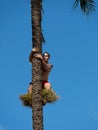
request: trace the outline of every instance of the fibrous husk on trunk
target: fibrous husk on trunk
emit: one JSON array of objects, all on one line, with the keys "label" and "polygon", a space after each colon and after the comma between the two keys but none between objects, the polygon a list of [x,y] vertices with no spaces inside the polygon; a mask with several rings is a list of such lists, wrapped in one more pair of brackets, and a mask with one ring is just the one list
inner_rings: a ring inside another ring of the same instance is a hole
[{"label": "fibrous husk on trunk", "polygon": [[[54,89],[46,90],[48,89],[43,89],[42,92],[42,102],[44,106],[46,103],[52,103],[58,100],[58,98],[59,98],[53,90]],[[19,97],[22,102],[24,106],[31,107],[32,107],[32,93],[28,93],[24,94],[19,96]]]}]

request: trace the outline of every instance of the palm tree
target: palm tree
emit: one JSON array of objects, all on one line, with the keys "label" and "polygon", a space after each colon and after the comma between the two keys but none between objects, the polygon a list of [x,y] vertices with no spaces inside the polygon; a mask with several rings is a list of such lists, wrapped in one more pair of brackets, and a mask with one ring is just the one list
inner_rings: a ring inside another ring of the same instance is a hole
[{"label": "palm tree", "polygon": [[[32,104],[32,118],[33,130],[43,130],[43,109],[41,93],[42,89],[41,80],[41,61],[38,59],[34,57],[33,57],[32,74],[33,91]],[[44,38],[42,32],[41,24],[42,16],[42,0],[31,0],[31,13],[32,29],[32,47],[36,47],[38,48],[40,53],[42,53],[42,43],[44,42]],[[80,4],[81,10],[87,15],[93,12],[94,10],[95,12],[95,4],[93,0],[75,0],[73,7],[74,7],[75,9],[79,2]]]},{"label": "palm tree", "polygon": [[[34,57],[33,57],[32,74],[33,91],[32,102],[33,102],[32,105],[32,119],[33,129],[36,130],[43,130],[43,111],[42,100],[41,93],[42,89],[41,80],[41,61],[38,59]],[[42,53],[42,42],[44,42],[44,40],[41,27],[41,23],[42,15],[41,10],[42,12],[42,0],[31,0],[31,11],[32,27],[32,47],[37,47],[40,53]]]}]

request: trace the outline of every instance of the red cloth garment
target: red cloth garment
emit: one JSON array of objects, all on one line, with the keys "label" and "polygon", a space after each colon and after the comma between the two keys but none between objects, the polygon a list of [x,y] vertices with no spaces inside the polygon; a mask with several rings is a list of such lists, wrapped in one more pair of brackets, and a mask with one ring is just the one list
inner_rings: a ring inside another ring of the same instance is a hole
[{"label": "red cloth garment", "polygon": [[45,84],[50,82],[46,81],[42,81],[42,86],[43,88]]}]

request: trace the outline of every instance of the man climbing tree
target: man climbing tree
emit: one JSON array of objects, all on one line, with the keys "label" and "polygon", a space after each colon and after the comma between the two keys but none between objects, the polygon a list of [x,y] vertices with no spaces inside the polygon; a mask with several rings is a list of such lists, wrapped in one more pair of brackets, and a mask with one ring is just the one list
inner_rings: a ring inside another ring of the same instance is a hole
[{"label": "man climbing tree", "polygon": [[[33,63],[33,54],[36,53],[38,54],[35,54],[35,57],[40,59],[41,60],[42,68],[42,73],[41,77],[42,87],[48,90],[51,88],[51,85],[48,81],[48,77],[51,70],[53,66],[53,65],[48,63],[48,61],[50,58],[50,54],[47,52],[43,53],[43,55],[41,55],[38,51],[38,49],[34,48],[33,48],[30,54],[29,59],[30,62]],[[31,92],[30,88],[32,87],[30,85],[29,90]]]},{"label": "man climbing tree", "polygon": [[[53,90],[50,83],[48,81],[49,73],[50,73],[53,66],[53,65],[48,62],[48,61],[50,58],[50,54],[48,52],[44,52],[43,54],[40,53],[38,48],[33,48],[30,54],[29,58],[30,64],[31,62],[33,66],[34,60],[35,57],[36,59],[40,60],[41,64],[41,76],[39,80],[41,83],[41,88],[42,90],[40,91],[41,95],[40,99],[41,98],[42,105],[44,105],[45,107],[46,103],[51,103],[57,101],[58,97],[54,91]],[[28,93],[24,94],[25,95],[20,96],[20,99],[24,102],[22,103],[26,106],[33,107],[33,104],[34,100],[33,102],[32,98],[34,95],[33,96],[33,92],[35,88],[35,87],[32,81],[31,83],[30,81],[28,89]],[[37,71],[36,74],[37,76]]]}]

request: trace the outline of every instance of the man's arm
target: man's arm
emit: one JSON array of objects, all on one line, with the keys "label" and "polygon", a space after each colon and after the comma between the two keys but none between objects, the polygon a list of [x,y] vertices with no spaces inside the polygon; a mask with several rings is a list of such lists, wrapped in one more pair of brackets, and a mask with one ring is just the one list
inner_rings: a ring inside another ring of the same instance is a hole
[{"label": "man's arm", "polygon": [[33,56],[33,52],[32,50],[29,56],[29,62],[31,62],[32,64]]},{"label": "man's arm", "polygon": [[54,65],[46,63],[42,58],[41,62],[42,60],[42,66],[44,70],[51,71],[51,70],[53,66]]},{"label": "man's arm", "polygon": [[33,54],[38,52],[38,49],[37,48],[33,48],[29,56],[29,62],[31,62],[32,64],[33,60]]}]

